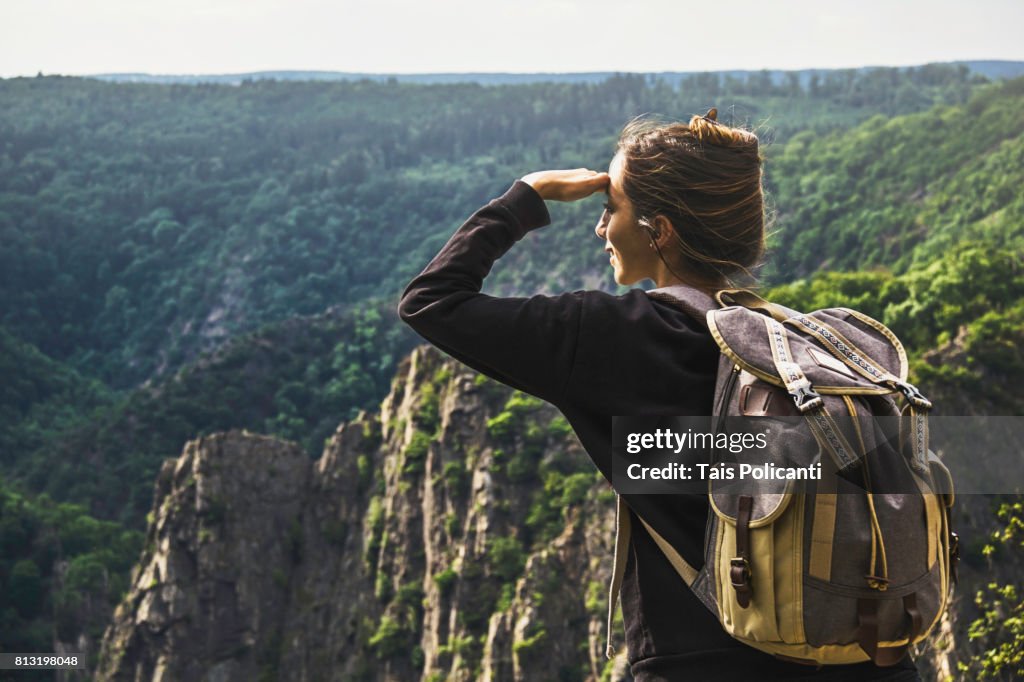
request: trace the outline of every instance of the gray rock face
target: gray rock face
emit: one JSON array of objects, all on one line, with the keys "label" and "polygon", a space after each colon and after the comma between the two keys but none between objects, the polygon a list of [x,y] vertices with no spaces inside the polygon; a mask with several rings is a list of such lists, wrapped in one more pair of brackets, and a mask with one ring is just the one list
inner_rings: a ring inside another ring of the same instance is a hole
[{"label": "gray rock face", "polygon": [[217,434],[188,443],[179,459],[166,461],[158,477],[146,548],[133,574],[132,587],[104,635],[96,680],[302,680],[598,680],[606,666],[603,655],[605,588],[610,569],[613,516],[612,495],[554,409],[486,380],[428,348],[418,349],[404,362],[379,415],[364,415],[339,427],[316,462],[291,443],[243,432]]},{"label": "gray rock face", "polygon": [[114,622],[105,635],[97,677],[115,679],[256,679],[261,653],[277,646],[281,635],[280,619],[290,603],[290,581],[301,547],[301,520],[313,465],[297,446],[269,438],[231,431],[188,443],[180,459],[165,462],[158,479],[153,523],[148,528],[146,549],[138,567],[133,571],[132,590],[115,612]]}]

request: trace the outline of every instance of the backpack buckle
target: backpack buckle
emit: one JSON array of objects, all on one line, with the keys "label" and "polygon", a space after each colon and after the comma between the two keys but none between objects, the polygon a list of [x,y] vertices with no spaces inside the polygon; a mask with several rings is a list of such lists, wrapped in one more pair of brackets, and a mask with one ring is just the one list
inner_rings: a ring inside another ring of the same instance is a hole
[{"label": "backpack buckle", "polygon": [[812,387],[809,382],[805,382],[801,385],[788,390],[791,395],[798,410],[802,413],[822,406],[823,402],[820,396]]},{"label": "backpack buckle", "polygon": [[902,381],[898,381],[895,386],[903,393],[907,400],[917,407],[924,409],[932,409],[932,402],[926,398],[916,387],[908,382]]},{"label": "backpack buckle", "polygon": [[730,565],[729,577],[731,585],[734,589],[737,603],[740,607],[745,609],[750,605],[751,597],[751,571],[749,562],[746,558],[742,556],[731,558]]},{"label": "backpack buckle", "polygon": [[743,557],[733,557],[730,562],[730,582],[734,588],[739,589],[747,587],[750,581],[751,573],[749,561]]}]

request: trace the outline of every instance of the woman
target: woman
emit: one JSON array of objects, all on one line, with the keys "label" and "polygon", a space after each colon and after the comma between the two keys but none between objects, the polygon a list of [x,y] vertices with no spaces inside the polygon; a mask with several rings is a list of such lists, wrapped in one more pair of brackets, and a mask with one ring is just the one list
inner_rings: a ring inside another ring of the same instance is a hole
[{"label": "woman", "polygon": [[[703,325],[669,300],[634,289],[619,297],[595,290],[526,298],[495,298],[479,293],[492,264],[530,231],[549,223],[545,200],[573,201],[605,191],[607,203],[596,229],[619,284],[630,285],[649,278],[659,288],[683,284],[709,293],[729,285],[731,278],[749,276],[763,254],[765,225],[758,138],[749,132],[717,123],[715,109],[684,124],[656,125],[638,120],[625,127],[607,174],[583,169],[531,173],[473,215],[405,291],[398,310],[403,319],[437,347],[482,373],[550,402],[563,412],[598,469],[611,481],[612,415],[710,415],[719,350]],[[909,657],[893,668],[879,668],[870,663],[822,668],[783,662],[732,639],[687,587],[636,518],[621,593],[628,657],[636,680],[919,680]],[[705,495],[626,495],[626,503],[695,566],[703,565],[703,537],[709,509]]]}]

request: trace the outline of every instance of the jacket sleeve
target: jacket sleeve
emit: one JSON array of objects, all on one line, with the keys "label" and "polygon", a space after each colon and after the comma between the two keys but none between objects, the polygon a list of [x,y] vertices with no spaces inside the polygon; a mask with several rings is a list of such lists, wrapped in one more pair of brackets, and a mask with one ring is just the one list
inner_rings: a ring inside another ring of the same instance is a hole
[{"label": "jacket sleeve", "polygon": [[482,284],[493,264],[530,230],[547,225],[550,219],[544,201],[529,184],[517,181],[504,195],[481,208],[460,227],[422,272],[406,288],[398,308],[400,317],[422,336],[445,352],[469,366],[497,380],[556,404],[564,396],[573,365],[581,314],[582,292],[524,298],[497,298],[480,293]]}]

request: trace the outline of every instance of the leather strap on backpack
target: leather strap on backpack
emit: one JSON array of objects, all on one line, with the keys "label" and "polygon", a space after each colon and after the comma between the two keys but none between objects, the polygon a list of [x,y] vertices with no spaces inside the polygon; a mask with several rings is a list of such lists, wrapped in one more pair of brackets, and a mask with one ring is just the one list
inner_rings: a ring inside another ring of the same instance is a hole
[{"label": "leather strap on backpack", "polygon": [[753,496],[744,495],[739,498],[736,526],[736,556],[730,561],[730,581],[736,593],[737,601],[740,607],[745,608],[749,606],[752,592],[749,541],[749,526],[752,510]]},{"label": "leather strap on backpack", "polygon": [[862,650],[867,654],[876,665],[882,667],[894,665],[899,662],[922,630],[923,618],[917,605],[916,591],[903,596],[904,610],[910,618],[910,627],[907,636],[907,643],[892,647],[878,647],[879,636],[878,629],[878,613],[879,600],[863,598],[857,599],[857,612],[858,622],[857,641]]}]

